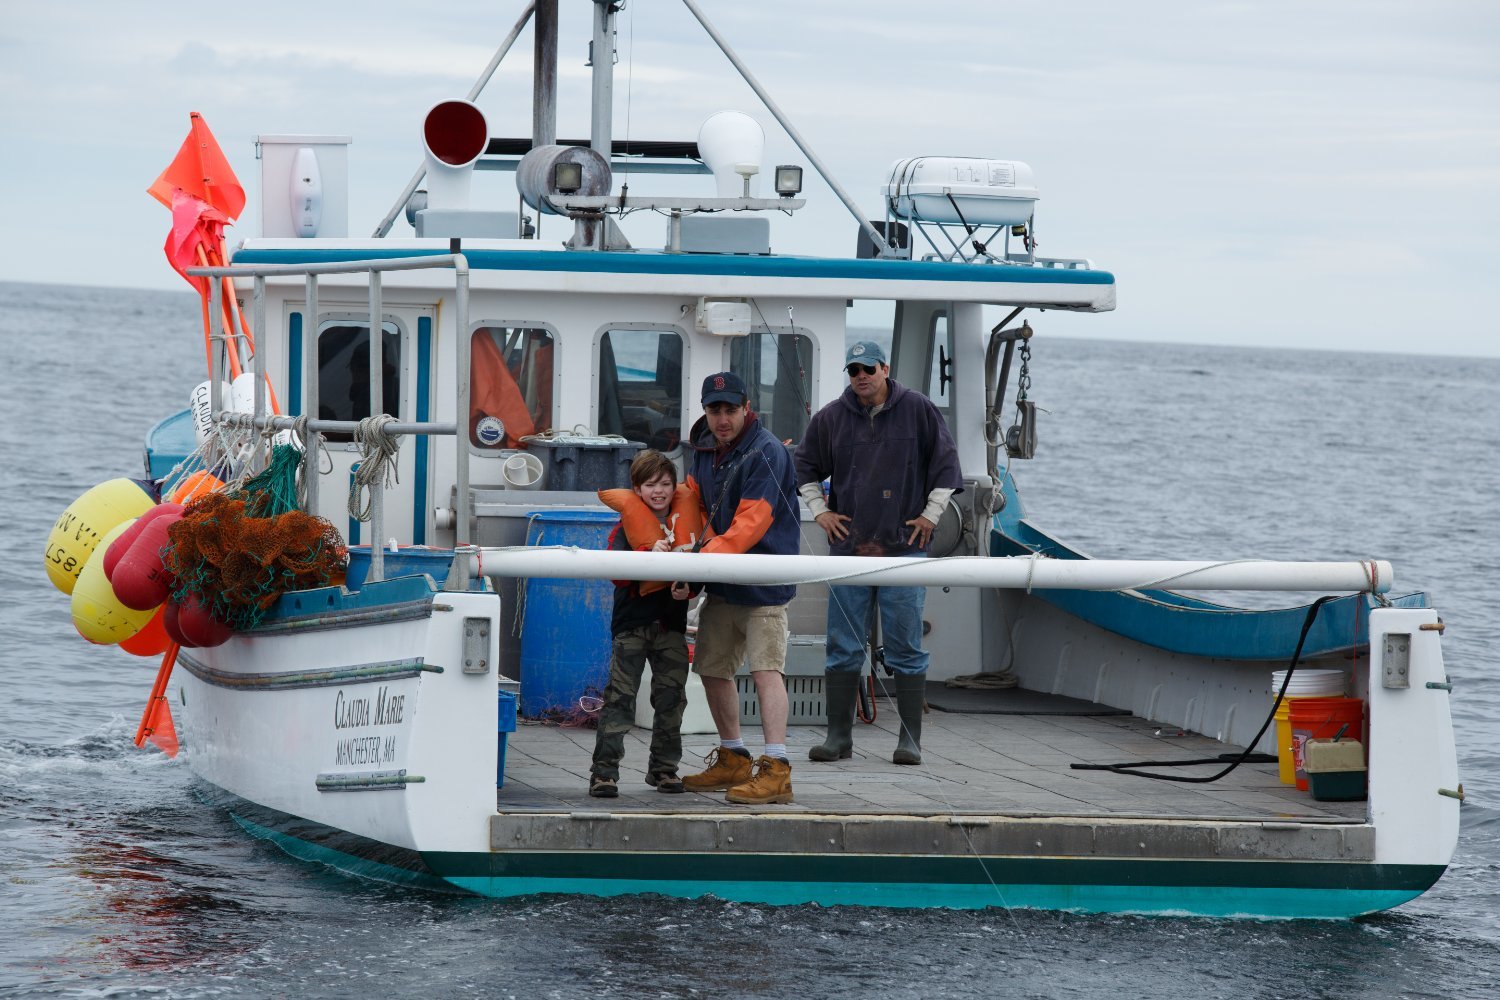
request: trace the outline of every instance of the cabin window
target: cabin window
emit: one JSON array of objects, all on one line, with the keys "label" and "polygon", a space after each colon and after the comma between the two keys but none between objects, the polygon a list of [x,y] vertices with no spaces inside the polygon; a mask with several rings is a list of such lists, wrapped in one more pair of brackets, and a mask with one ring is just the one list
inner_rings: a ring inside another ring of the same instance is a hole
[{"label": "cabin window", "polygon": [[[343,322],[324,325],[320,330],[318,344],[318,414],[321,419],[355,421],[370,417],[370,368],[369,323]],[[400,330],[393,322],[383,323],[382,362],[383,370],[381,412],[400,417],[400,375],[403,365]],[[324,438],[332,443],[352,441],[352,434],[343,432],[327,432]]]},{"label": "cabin window", "polygon": [[523,447],[522,437],[552,429],[553,423],[553,379],[554,337],[548,329],[529,327],[485,326],[475,330],[471,337],[471,370],[469,436],[471,447],[484,451]]},{"label": "cabin window", "polygon": [[799,443],[811,417],[813,354],[811,338],[800,333],[762,328],[732,342],[730,369],[743,378],[751,395],[751,402],[761,421],[779,440]]},{"label": "cabin window", "polygon": [[680,445],[682,434],[682,400],[683,340],[676,330],[614,328],[604,331],[599,344],[597,416],[599,434],[615,434],[661,451],[672,451]]},{"label": "cabin window", "polygon": [[929,354],[927,383],[923,391],[946,417],[951,417],[952,409],[951,394],[954,376],[952,335],[948,315],[944,312],[933,313],[930,320],[929,339]]}]

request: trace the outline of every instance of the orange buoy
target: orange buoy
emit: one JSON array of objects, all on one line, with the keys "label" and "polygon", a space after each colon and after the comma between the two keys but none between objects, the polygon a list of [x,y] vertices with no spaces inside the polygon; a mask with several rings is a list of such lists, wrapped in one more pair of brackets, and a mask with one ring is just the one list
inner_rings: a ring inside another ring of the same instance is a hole
[{"label": "orange buoy", "polygon": [[160,655],[166,650],[171,640],[165,629],[164,621],[166,604],[162,604],[155,613],[145,627],[134,636],[119,643],[121,649],[133,655],[145,657]]},{"label": "orange buoy", "polygon": [[165,566],[162,551],[168,545],[170,527],[182,518],[183,507],[174,503],[169,506],[175,508],[155,517],[139,532],[126,552],[119,558],[110,581],[117,599],[126,607],[138,610],[154,609],[166,600],[175,584],[175,580]]},{"label": "orange buoy", "polygon": [[206,470],[201,470],[186,477],[176,486],[170,496],[171,503],[185,504],[193,499],[222,489],[224,484],[221,480]]}]

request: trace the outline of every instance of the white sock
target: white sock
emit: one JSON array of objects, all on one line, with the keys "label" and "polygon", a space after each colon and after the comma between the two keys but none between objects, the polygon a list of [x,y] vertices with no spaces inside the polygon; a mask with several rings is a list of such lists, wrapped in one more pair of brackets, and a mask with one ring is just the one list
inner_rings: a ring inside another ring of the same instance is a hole
[{"label": "white sock", "polygon": [[764,746],[764,756],[771,757],[783,761],[788,761],[785,743],[779,743],[775,744],[767,743]]},{"label": "white sock", "polygon": [[746,749],[746,745],[742,737],[731,740],[727,740],[721,739],[721,744],[725,749],[732,750],[742,750]]}]

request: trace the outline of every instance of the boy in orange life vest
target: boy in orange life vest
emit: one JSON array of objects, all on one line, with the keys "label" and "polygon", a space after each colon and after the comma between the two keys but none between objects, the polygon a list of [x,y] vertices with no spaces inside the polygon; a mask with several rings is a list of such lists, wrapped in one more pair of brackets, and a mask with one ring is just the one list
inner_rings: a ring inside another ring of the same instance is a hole
[{"label": "boy in orange life vest", "polygon": [[[624,737],[634,726],[636,701],[645,664],[649,660],[652,671],[651,698],[654,720],[646,782],[664,793],[682,793],[685,787],[676,772],[681,756],[681,724],[686,702],[685,691],[689,667],[685,634],[688,598],[697,590],[681,583],[643,594],[640,582],[616,581],[611,631],[613,639],[609,676],[593,754],[589,794],[594,797],[618,797],[619,763],[624,753]],[[663,526],[655,540],[627,539],[624,520],[611,533],[609,547],[614,550],[671,551],[665,528],[678,477],[670,458],[649,448],[638,453],[629,468],[633,491]]]}]

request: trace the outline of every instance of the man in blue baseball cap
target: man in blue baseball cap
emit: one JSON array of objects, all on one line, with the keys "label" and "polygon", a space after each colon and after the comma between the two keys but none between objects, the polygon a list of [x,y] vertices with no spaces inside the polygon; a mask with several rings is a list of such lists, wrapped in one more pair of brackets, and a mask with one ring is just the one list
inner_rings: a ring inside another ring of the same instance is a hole
[{"label": "man in blue baseball cap", "polygon": [[[791,803],[790,765],[785,746],[788,705],[784,676],[788,632],[787,609],[796,587],[710,583],[700,615],[692,668],[702,677],[706,698],[720,738],[720,746],[709,753],[705,772],[683,778],[687,791],[725,791],[728,801],[748,804]],[[727,370],[706,377],[700,397],[706,414],[691,429],[686,487],[697,495],[706,518],[704,552],[794,554],[800,549],[799,513],[791,458],[785,446],[758,421],[741,376]],[[757,692],[764,740],[764,753],[753,761],[740,732],[740,706],[734,678],[741,663],[747,663]]]},{"label": "man in blue baseball cap", "polygon": [[[877,342],[861,341],[849,346],[844,363],[850,386],[813,416],[794,457],[800,494],[827,536],[832,555],[923,557],[950,497],[964,485],[954,440],[939,411],[927,397],[890,379],[886,352]],[[813,761],[833,761],[851,757],[854,708],[863,663],[871,602],[878,604],[886,665],[893,669],[900,730],[894,764],[921,764],[920,743],[928,657],[921,640],[925,587],[829,585],[825,673],[826,741],[808,752]],[[824,478],[831,480],[826,500],[820,485]]]}]

